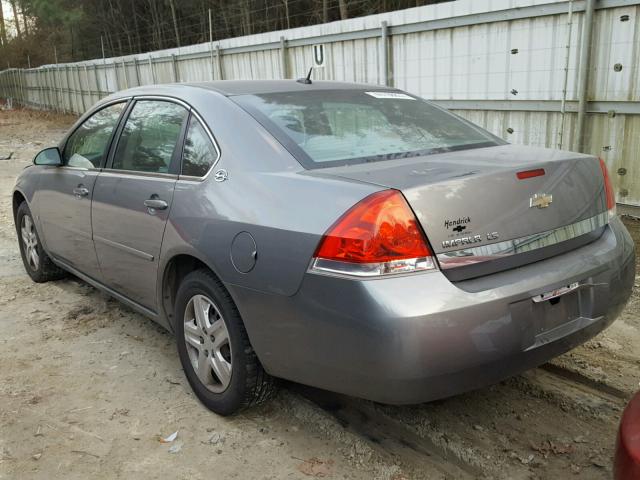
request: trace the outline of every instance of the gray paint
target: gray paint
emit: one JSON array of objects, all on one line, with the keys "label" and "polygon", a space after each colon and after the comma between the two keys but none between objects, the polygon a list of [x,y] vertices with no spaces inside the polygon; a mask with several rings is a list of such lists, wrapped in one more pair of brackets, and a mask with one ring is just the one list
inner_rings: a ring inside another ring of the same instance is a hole
[{"label": "gray paint", "polygon": [[[452,282],[440,271],[363,280],[308,273],[308,266],[322,235],[346,210],[365,197],[390,185],[401,189],[420,218],[431,241],[442,238],[442,231],[434,225],[464,208],[470,210],[477,228],[493,225],[514,238],[551,224],[557,225],[603,211],[602,181],[594,157],[539,149],[505,146],[376,164],[307,171],[265,129],[225,95],[269,89],[303,88],[289,82],[214,83],[206,87],[183,85],[137,88],[112,96],[106,101],[140,95],[168,96],[193,107],[214,134],[221,155],[213,170],[226,169],[229,179],[217,183],[212,172],[203,179],[117,172],[72,170],[57,167],[27,167],[15,185],[28,202],[47,251],[62,266],[171,329],[170,312],[163,310],[162,285],[167,265],[177,255],[191,255],[204,263],[220,278],[236,302],[257,355],[270,374],[303,383],[389,403],[412,403],[441,397],[490,383],[538,364],[587,340],[614,320],[629,296],[635,275],[633,243],[621,222],[615,217],[591,243],[548,259],[468,280]],[[582,287],[562,301],[560,310],[533,310],[530,297],[578,281]],[[543,220],[522,212],[531,192],[544,188],[553,190],[560,200]],[[550,174],[540,183],[512,184],[515,170],[543,164]],[[94,181],[90,196],[79,201],[67,197],[79,179]],[[167,210],[150,215],[143,201],[155,192],[171,205]],[[252,247],[248,234],[255,244],[257,259],[251,269],[245,263]],[[70,211],[85,219],[93,209],[93,226],[71,218]],[[565,311],[580,308],[574,322],[564,323]],[[57,237],[74,238],[74,250],[66,250]],[[47,235],[48,224],[56,220],[61,234]],[[328,88],[332,85],[318,82],[304,88]],[[85,235],[71,235],[81,229]]]},{"label": "gray paint", "polygon": [[[498,232],[502,241],[545,231],[592,217],[605,210],[604,184],[598,158],[564,151],[512,145],[494,147],[469,150],[389,162],[381,162],[326,169],[322,173],[361,181],[402,190],[428,235],[434,249],[438,253],[449,250],[442,247],[442,241],[480,233],[483,241],[473,246],[490,244],[485,235],[490,232]],[[529,209],[529,198],[537,193],[553,194],[553,209]],[[466,217],[471,218],[464,231],[457,233],[444,225],[446,221]],[[517,172],[544,167],[545,175],[523,180],[517,179]]]}]

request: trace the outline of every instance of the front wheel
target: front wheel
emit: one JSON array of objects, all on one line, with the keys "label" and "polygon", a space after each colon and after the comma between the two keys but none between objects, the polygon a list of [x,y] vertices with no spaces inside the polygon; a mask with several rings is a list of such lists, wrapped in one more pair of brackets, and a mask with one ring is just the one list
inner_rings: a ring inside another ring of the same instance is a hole
[{"label": "front wheel", "polygon": [[187,275],[182,282],[177,293],[175,309],[177,348],[184,372],[195,394],[206,407],[220,415],[229,415],[243,408],[258,404],[271,397],[275,391],[275,379],[267,374],[264,370],[251,346],[239,313],[232,299],[220,281],[209,271],[204,269],[195,271]]},{"label": "front wheel", "polygon": [[33,281],[40,283],[62,278],[68,274],[56,265],[52,261],[43,248],[30,210],[26,202],[22,202],[18,208],[16,214],[16,227],[22,260],[26,271]]}]

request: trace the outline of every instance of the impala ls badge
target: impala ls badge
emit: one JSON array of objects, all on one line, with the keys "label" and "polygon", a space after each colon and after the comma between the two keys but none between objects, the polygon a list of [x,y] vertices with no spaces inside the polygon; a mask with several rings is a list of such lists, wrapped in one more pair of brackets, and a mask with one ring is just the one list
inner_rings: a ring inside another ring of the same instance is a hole
[{"label": "impala ls badge", "polygon": [[551,204],[553,200],[553,196],[550,194],[534,194],[530,199],[530,208],[540,208],[538,209],[547,208]]}]

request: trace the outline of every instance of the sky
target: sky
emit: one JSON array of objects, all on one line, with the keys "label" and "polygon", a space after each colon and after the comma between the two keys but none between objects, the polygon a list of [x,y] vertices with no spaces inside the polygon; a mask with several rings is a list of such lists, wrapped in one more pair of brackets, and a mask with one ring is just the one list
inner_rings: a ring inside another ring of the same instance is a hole
[{"label": "sky", "polygon": [[10,36],[14,36],[15,32],[13,12],[11,6],[8,1],[4,1],[0,0],[0,4],[2,4],[3,14],[4,14],[5,26],[7,30],[7,34]]}]

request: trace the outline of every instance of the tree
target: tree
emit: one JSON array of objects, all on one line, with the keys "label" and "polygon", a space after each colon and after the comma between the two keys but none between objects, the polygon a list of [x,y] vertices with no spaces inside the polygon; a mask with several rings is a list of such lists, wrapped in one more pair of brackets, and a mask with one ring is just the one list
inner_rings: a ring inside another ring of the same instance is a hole
[{"label": "tree", "polygon": [[14,21],[18,39],[21,39],[21,31],[18,13],[15,0],[10,0],[10,2],[12,9]]},{"label": "tree", "polygon": [[5,46],[7,45],[7,39],[5,25],[4,15],[2,7],[2,1],[0,0],[0,45]]},{"label": "tree", "polygon": [[348,18],[348,13],[347,9],[346,0],[339,0],[339,2],[340,18],[343,20]]},{"label": "tree", "polygon": [[[292,28],[414,6],[417,2],[434,3],[440,0],[172,0],[0,0],[11,6],[16,20],[15,30],[2,29],[6,22],[0,16],[0,57],[16,66],[26,66],[28,55],[33,66],[52,62],[54,44],[61,62],[100,58],[102,41],[107,57],[139,53],[209,41],[209,8],[212,13],[211,31],[214,40],[275,30]],[[8,38],[15,31],[15,38]]]},{"label": "tree", "polygon": [[175,34],[176,42],[177,46],[180,47],[180,38],[179,33],[178,24],[174,2],[173,0],[169,0],[173,22]]}]

